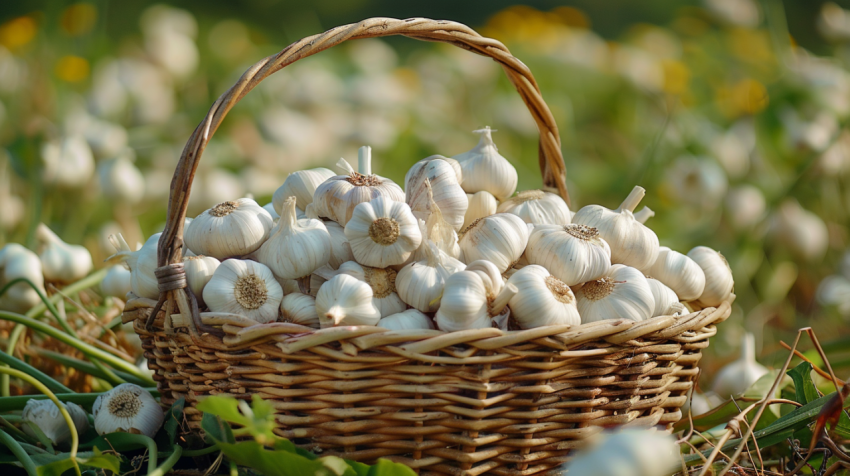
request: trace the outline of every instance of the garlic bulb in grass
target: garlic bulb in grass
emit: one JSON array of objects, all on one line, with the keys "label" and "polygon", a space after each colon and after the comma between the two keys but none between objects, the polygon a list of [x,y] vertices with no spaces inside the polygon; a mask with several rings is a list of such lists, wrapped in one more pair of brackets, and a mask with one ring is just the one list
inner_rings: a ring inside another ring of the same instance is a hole
[{"label": "garlic bulb in grass", "polygon": [[399,271],[395,281],[397,292],[402,301],[422,312],[436,312],[439,306],[445,283],[449,276],[455,272],[465,269],[464,264],[440,251],[433,242],[429,241],[423,244],[426,259],[413,262],[405,266]]},{"label": "garlic bulb in grass", "polygon": [[695,302],[703,307],[714,307],[718,306],[723,302],[729,300],[733,291],[734,281],[731,269],[724,256],[720,253],[710,248],[702,246],[698,246],[688,252],[687,257],[691,259],[701,268],[704,273],[705,279],[705,286],[703,292]]},{"label": "garlic bulb in grass", "polygon": [[376,326],[391,330],[408,330],[421,329],[423,330],[436,328],[431,318],[420,311],[415,309],[408,309],[408,310],[382,318],[378,322]]},{"label": "garlic bulb in grass", "polygon": [[564,200],[558,195],[540,190],[528,190],[520,192],[515,196],[503,201],[497,208],[497,213],[510,213],[516,215],[528,223],[536,225],[540,224],[565,225],[571,223],[571,216],[570,211]]},{"label": "garlic bulb in grass", "polygon": [[101,162],[98,168],[98,177],[101,190],[105,198],[129,204],[136,204],[144,197],[145,189],[144,176],[134,164],[135,154],[130,148],[123,150],[117,158]]},{"label": "garlic bulb in grass", "polygon": [[67,244],[43,223],[36,228],[36,236],[43,246],[40,256],[45,280],[52,282],[69,283],[76,281],[84,277],[92,270],[93,266],[91,254],[84,246]]},{"label": "garlic bulb in grass", "polygon": [[626,429],[597,436],[594,440],[600,440],[595,447],[578,452],[561,468],[568,471],[570,476],[660,476],[670,474],[670,468],[675,468],[679,461],[680,450],[674,438],[666,433],[648,429]]},{"label": "garlic bulb in grass", "polygon": [[164,422],[164,412],[152,395],[143,388],[135,384],[123,383],[97,397],[92,407],[95,431],[101,435],[117,432],[123,432],[140,434],[150,437],[155,435]]},{"label": "garlic bulb in grass", "polygon": [[[38,256],[33,252],[16,243],[7,243],[0,251],[0,287],[4,287],[10,282],[19,278],[25,278],[31,281],[40,291],[44,293],[44,281],[41,262]],[[41,302],[37,292],[25,282],[18,282],[10,287],[4,295],[0,296],[0,309],[8,310],[21,313],[25,312],[37,304]]]},{"label": "garlic bulb in grass", "polygon": [[319,329],[320,325],[316,308],[315,297],[296,292],[285,295],[282,300],[280,306],[281,313],[280,322],[289,322]]},{"label": "garlic bulb in grass", "polygon": [[403,263],[421,245],[422,237],[417,220],[406,203],[380,197],[371,201],[358,204],[345,226],[344,231],[357,262],[368,266],[382,268]]},{"label": "garlic bulb in grass", "polygon": [[191,289],[198,302],[199,305],[203,305],[203,289],[212,277],[221,262],[215,258],[200,255],[198,256],[183,257],[184,270],[189,288]]},{"label": "garlic bulb in grass", "polygon": [[658,256],[654,264],[643,271],[667,286],[683,301],[692,301],[700,297],[705,289],[706,277],[702,269],[694,260],[683,254],[666,247],[660,247]]},{"label": "garlic bulb in grass", "polygon": [[321,328],[343,325],[349,326],[354,325],[376,325],[381,317],[381,312],[373,303],[372,294],[372,288],[366,283],[356,278],[346,274],[339,274],[322,285],[317,294],[315,304]]},{"label": "garlic bulb in grass", "polygon": [[355,260],[350,244],[342,226],[331,220],[325,220],[324,224],[330,236],[331,250],[331,255],[327,265],[336,270],[342,263]]},{"label": "garlic bulb in grass", "polygon": [[[432,212],[432,204],[436,204],[439,208],[445,221],[449,223],[455,231],[459,231],[463,226],[465,213],[468,207],[468,200],[458,178],[457,173],[449,162],[440,156],[436,156],[418,162],[405,174],[405,184],[406,200],[416,218],[425,220]],[[426,188],[426,180],[429,184]]]},{"label": "garlic bulb in grass", "polygon": [[345,175],[338,175],[328,179],[317,187],[310,205],[311,210],[306,210],[309,217],[311,212],[319,217],[332,219],[344,227],[350,218],[356,206],[363,202],[368,202],[380,196],[400,202],[405,202],[405,193],[397,184],[386,178],[371,174],[371,147],[365,146],[359,150],[358,172],[354,170],[343,158],[336,164],[345,171]]},{"label": "garlic bulb in grass", "polygon": [[740,358],[724,367],[717,374],[712,386],[712,391],[724,399],[743,394],[746,390],[760,378],[768,372],[768,369],[763,366],[756,361],[755,352],[755,342],[753,334],[749,333],[745,333],[742,339]]},{"label": "garlic bulb in grass", "polygon": [[480,134],[480,141],[474,148],[467,152],[454,157],[461,165],[463,177],[462,188],[469,193],[475,193],[481,191],[487,191],[493,194],[498,200],[504,200],[513,195],[516,190],[518,179],[517,171],[509,161],[498,153],[498,149],[492,139],[492,130],[488,127],[473,132]]},{"label": "garlic bulb in grass", "polygon": [[83,137],[74,135],[58,141],[45,142],[41,148],[41,156],[44,163],[43,172],[44,184],[66,188],[77,188],[87,184],[95,172],[95,161],[90,147]]},{"label": "garlic bulb in grass", "polygon": [[611,251],[606,241],[601,238],[597,229],[584,225],[570,224],[565,226],[549,225],[537,225],[531,233],[525,255],[529,263],[546,267],[553,275],[569,286],[573,286],[604,277],[611,267]]},{"label": "garlic bulb in grass", "polygon": [[[36,432],[32,429],[32,425],[36,427],[55,445],[63,444],[71,439],[71,432],[66,421],[57,406],[52,400],[47,399],[41,400],[29,399],[21,413],[22,429],[29,436],[36,437]],[[87,414],[79,405],[71,402],[60,402],[70,416],[78,435],[88,432],[89,424]]]},{"label": "garlic bulb in grass", "polygon": [[642,187],[636,186],[617,210],[610,210],[598,205],[588,205],[579,210],[572,219],[572,223],[585,225],[596,228],[601,236],[610,246],[612,264],[623,264],[640,269],[644,269],[652,265],[657,258],[659,246],[658,238],[654,232],[636,220],[632,213],[646,193]]},{"label": "garlic bulb in grass", "polygon": [[678,311],[672,307],[675,304],[679,304],[679,299],[675,292],[660,281],[650,276],[646,276],[648,284],[652,293],[655,305],[651,317],[673,315]]},{"label": "garlic bulb in grass", "polygon": [[786,199],[771,218],[770,233],[773,237],[774,241],[788,248],[798,257],[804,260],[813,262],[822,259],[828,248],[829,242],[829,232],[825,223],[818,215],[805,209],[794,199]]},{"label": "garlic bulb in grass", "polygon": [[469,264],[466,270],[452,274],[446,281],[443,294],[440,301],[440,307],[435,316],[435,322],[440,330],[451,332],[462,330],[492,327],[494,319],[505,321],[511,313],[507,303],[519,292],[514,285],[505,285],[497,266],[487,260],[478,260]]},{"label": "garlic bulb in grass", "polygon": [[285,200],[290,197],[296,197],[296,206],[302,211],[313,202],[313,196],[318,186],[337,174],[326,168],[315,168],[313,169],[303,170],[294,172],[288,175],[283,184],[274,192],[272,205],[279,216],[282,212]]},{"label": "garlic bulb in grass", "polygon": [[122,299],[126,299],[126,294],[132,290],[131,283],[131,272],[123,263],[119,263],[110,267],[110,268],[103,280],[100,284],[101,290],[104,296],[110,296]]},{"label": "garlic bulb in grass", "polygon": [[468,263],[478,260],[488,260],[497,266],[500,272],[504,272],[519,260],[526,248],[528,241],[528,228],[525,222],[515,215],[502,213],[479,219],[461,232],[459,240],[459,244],[461,251],[461,260]]},{"label": "garlic bulb in grass", "polygon": [[544,267],[536,265],[528,265],[512,274],[506,283],[515,286],[519,292],[509,300],[512,318],[522,330],[551,325],[578,325],[582,322],[577,307],[575,297],[569,286],[548,272]]},{"label": "garlic bulb in grass", "polygon": [[397,272],[390,268],[383,269],[370,267],[359,264],[355,262],[347,262],[339,267],[337,274],[345,274],[367,283],[372,289],[372,300],[376,308],[379,310],[382,318],[383,317],[403,311],[408,307],[396,292],[396,286]]},{"label": "garlic bulb in grass", "polygon": [[277,320],[280,303],[283,297],[283,290],[274,277],[270,269],[263,264],[247,260],[228,259],[220,264],[203,290],[203,300],[211,311],[238,314],[261,323],[273,322]]},{"label": "garlic bulb in grass", "polygon": [[757,188],[748,184],[743,184],[730,189],[724,200],[726,208],[727,215],[733,227],[738,230],[746,230],[754,226],[764,218],[767,208],[767,204],[763,193]]},{"label": "garlic bulb in grass", "polygon": [[205,211],[199,215],[186,227],[184,236],[186,245],[196,254],[210,256],[223,260],[232,257],[241,257],[256,251],[267,239],[273,226],[273,220],[270,214],[253,200],[248,197],[220,203],[214,207]]},{"label": "garlic bulb in grass", "polygon": [[577,305],[582,323],[586,323],[609,319],[625,319],[635,321],[642,321],[653,317],[655,303],[651,288],[644,275],[637,269],[623,265],[614,265],[604,278],[586,283],[576,292]]},{"label": "garlic bulb in grass", "polygon": [[464,217],[463,230],[475,221],[486,216],[494,215],[497,211],[499,204],[495,197],[490,193],[486,191],[480,191],[473,194],[467,193],[468,207]]}]

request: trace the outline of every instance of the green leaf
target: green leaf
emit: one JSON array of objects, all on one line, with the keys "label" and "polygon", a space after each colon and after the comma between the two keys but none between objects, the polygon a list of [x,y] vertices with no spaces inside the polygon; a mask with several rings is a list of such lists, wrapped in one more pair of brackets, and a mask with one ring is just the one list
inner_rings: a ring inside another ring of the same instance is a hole
[{"label": "green leaf", "polygon": [[354,471],[357,476],[367,476],[370,469],[368,465],[350,460],[345,460],[348,464]]},{"label": "green leaf", "polygon": [[295,453],[282,450],[268,450],[254,440],[236,443],[219,443],[219,447],[226,457],[238,465],[249,467],[267,476],[330,476],[335,475],[319,461],[307,459]]},{"label": "green leaf", "polygon": [[[85,453],[85,457],[77,456],[77,463],[81,466],[103,469],[111,471],[115,474],[120,474],[120,460],[116,455],[102,453],[96,449],[91,453]],[[73,461],[66,452],[61,455],[56,455],[56,459],[46,463],[42,463],[36,468],[38,476],[60,476],[74,467]]]},{"label": "green leaf", "polygon": [[416,476],[416,473],[410,468],[402,464],[393,462],[385,459],[379,459],[376,464],[372,466],[366,476]]},{"label": "green leaf", "polygon": [[85,458],[78,458],[78,463],[83,466],[84,466],[108,470],[116,474],[120,474],[120,465],[121,461],[118,456],[112,454],[104,453],[95,448],[91,457]]},{"label": "green leaf", "polygon": [[255,394],[250,407],[247,402],[230,397],[215,396],[206,398],[196,407],[200,410],[220,417],[229,423],[235,424],[242,427],[238,434],[248,433],[260,443],[273,443],[277,438],[273,431],[275,427],[274,414],[274,409],[271,404]]},{"label": "green leaf", "polygon": [[33,423],[29,422],[25,422],[21,425],[27,425],[30,429],[35,435],[37,440],[46,448],[49,453],[55,453],[54,448],[50,440],[43,432],[38,426]]},{"label": "green leaf", "polygon": [[230,423],[235,423],[244,426],[250,425],[250,419],[240,412],[238,406],[238,400],[232,397],[211,396],[204,399],[197,404],[196,408],[201,411],[212,415],[217,416]]},{"label": "green leaf", "polygon": [[344,459],[334,456],[326,456],[318,459],[321,464],[335,476],[358,476],[357,474]]},{"label": "green leaf", "polygon": [[171,407],[167,415],[166,421],[164,425],[164,430],[168,437],[168,444],[172,446],[174,445],[177,435],[177,431],[183,418],[183,411],[185,403],[185,399],[181,397]]},{"label": "green leaf", "polygon": [[791,377],[794,382],[796,396],[794,401],[804,405],[817,399],[820,397],[812,379],[811,374],[813,368],[811,364],[804,361],[794,368],[785,372]]},{"label": "green leaf", "polygon": [[220,442],[235,443],[235,438],[229,425],[229,424],[220,417],[209,413],[204,413],[202,419],[201,425],[208,438],[213,439],[208,443],[213,444]]},{"label": "green leaf", "polygon": [[73,460],[69,457],[61,460],[37,466],[36,470],[39,476],[60,476],[67,471],[73,468],[74,464]]}]

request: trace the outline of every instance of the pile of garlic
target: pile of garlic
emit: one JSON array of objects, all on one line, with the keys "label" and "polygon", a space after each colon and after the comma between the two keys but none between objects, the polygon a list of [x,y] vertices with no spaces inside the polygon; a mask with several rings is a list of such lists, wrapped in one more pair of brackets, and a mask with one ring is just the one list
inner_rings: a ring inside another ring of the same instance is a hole
[{"label": "pile of garlic", "polygon": [[[440,329],[448,332],[479,328],[524,329],[554,325],[571,325],[619,318],[640,321],[663,315],[679,315],[695,309],[717,305],[732,298],[732,273],[722,254],[699,246],[686,255],[659,245],[659,238],[643,223],[655,213],[647,208],[634,213],[646,190],[637,186],[615,211],[593,204],[572,213],[559,195],[541,190],[516,191],[518,179],[515,167],[498,152],[490,128],[481,129],[478,146],[453,158],[435,155],[417,162],[404,177],[404,189],[387,178],[371,173],[371,148],[360,148],[357,171],[342,158],[336,164],[340,174],[322,168],[292,172],[274,194],[273,203],[262,206],[249,197],[221,203],[195,217],[185,228],[184,262],[189,286],[203,308],[216,312],[236,313],[261,323],[291,322],[315,328],[369,324],[394,329]],[[119,237],[113,240],[130,271],[132,292],[155,300],[158,296],[155,276],[157,235],[135,252]]]}]

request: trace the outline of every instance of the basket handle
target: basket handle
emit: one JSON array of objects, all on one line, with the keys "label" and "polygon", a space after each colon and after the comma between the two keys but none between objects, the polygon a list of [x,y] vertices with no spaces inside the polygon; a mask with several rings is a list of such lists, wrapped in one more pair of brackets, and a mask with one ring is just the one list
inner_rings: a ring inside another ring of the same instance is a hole
[{"label": "basket handle", "polygon": [[[265,78],[298,60],[312,55],[348,40],[399,35],[425,41],[434,41],[448,43],[484,56],[488,56],[500,64],[527,106],[540,131],[539,160],[544,185],[555,190],[569,205],[570,201],[565,181],[566,170],[562,155],[559,133],[551,112],[542,97],[536,81],[527,66],[510,54],[509,50],[499,41],[484,37],[465,25],[451,21],[416,18],[404,20],[388,18],[370,18],[358,23],[337,27],[320,34],[305,38],[290,45],[276,55],[267,57],[249,68],[234,85],[215,101],[204,119],[194,131],[183,150],[171,184],[166,225],[159,242],[158,266],[162,268],[182,261],[183,230],[191,185],[202,154],[209,141],[231,108]],[[178,291],[172,286],[160,286],[161,294],[158,310],[169,291]]]}]

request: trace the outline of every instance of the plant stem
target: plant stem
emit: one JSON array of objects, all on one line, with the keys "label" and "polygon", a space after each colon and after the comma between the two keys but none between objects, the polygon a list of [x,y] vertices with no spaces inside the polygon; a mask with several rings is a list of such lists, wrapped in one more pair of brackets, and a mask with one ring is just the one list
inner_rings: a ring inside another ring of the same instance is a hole
[{"label": "plant stem", "polygon": [[5,364],[14,369],[22,371],[32,376],[40,381],[52,391],[58,393],[75,393],[75,392],[34,367],[0,350],[0,362]]},{"label": "plant stem", "polygon": [[169,472],[174,465],[180,458],[182,454],[182,447],[178,445],[175,445],[173,453],[164,461],[162,465],[158,467],[153,471],[148,473],[148,476],[163,476]]},{"label": "plant stem", "polygon": [[0,443],[7,447],[19,461],[29,476],[39,476],[35,465],[30,457],[17,441],[4,431],[0,429]]},{"label": "plant stem", "polygon": [[[148,468],[147,472],[148,476],[154,473],[157,468],[158,457],[157,446],[153,439],[145,435],[119,432],[121,433],[114,433],[115,438],[120,438],[121,445],[134,444],[146,448],[148,453]],[[110,435],[105,435],[104,440],[108,442]],[[179,446],[174,447],[183,450]],[[177,453],[176,448],[174,453]]]},{"label": "plant stem", "polygon": [[101,371],[101,369],[92,363],[66,356],[62,354],[37,347],[32,349],[40,356],[48,358],[57,362],[67,367],[70,367],[98,378],[105,380],[114,385],[126,382],[133,383],[143,387],[150,385],[150,381],[141,379],[133,375],[118,370],[110,371],[118,380],[112,379],[108,374]]},{"label": "plant stem", "polygon": [[622,203],[618,210],[622,211],[623,210],[633,211],[644,197],[646,192],[645,189],[639,186],[635,186],[628,196]]},{"label": "plant stem", "polygon": [[217,445],[213,445],[208,447],[194,450],[187,450],[183,451],[183,456],[190,457],[194,457],[201,456],[215,452],[220,450]]},{"label": "plant stem", "polygon": [[358,151],[358,171],[360,174],[368,176],[371,175],[371,146],[361,146]]}]

